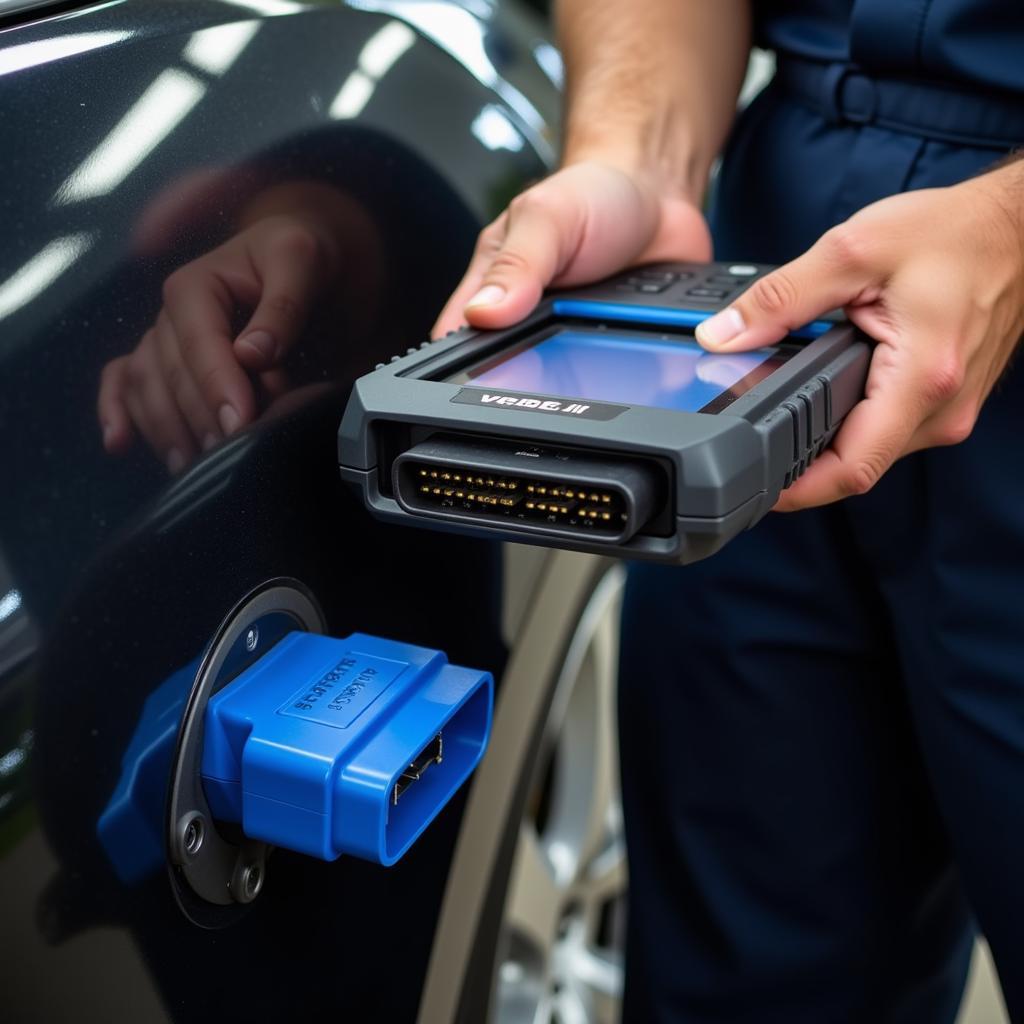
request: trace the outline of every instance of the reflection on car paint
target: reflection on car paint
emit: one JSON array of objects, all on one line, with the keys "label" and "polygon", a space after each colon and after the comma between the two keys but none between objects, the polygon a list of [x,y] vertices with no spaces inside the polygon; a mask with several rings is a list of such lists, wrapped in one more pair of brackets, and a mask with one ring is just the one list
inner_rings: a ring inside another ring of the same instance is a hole
[{"label": "reflection on car paint", "polygon": [[[358,628],[448,650],[454,660],[499,670],[503,656],[498,611],[499,552],[492,546],[385,529],[369,521],[336,477],[336,428],[352,382],[365,370],[424,336],[473,245],[477,230],[521,183],[545,172],[524,117],[409,20],[330,3],[147,0],[82,7],[3,26],[0,55],[5,146],[0,149],[6,203],[0,206],[0,495],[0,890],[4,952],[4,1011],[13,1019],[69,1019],[87,1005],[97,1019],[254,1019],[373,1006],[383,1020],[412,1020],[461,811],[457,801],[386,880],[346,862],[329,873],[274,855],[273,883],[245,923],[204,932],[183,915],[165,871],[146,871],[155,862],[161,743],[142,741],[148,724],[168,736],[175,695],[154,693],[192,660],[239,598],[272,576],[293,575],[308,582],[340,636]],[[176,476],[141,435],[116,458],[105,451],[96,406],[102,369],[135,349],[160,316],[167,279],[269,217],[268,204],[296,185],[316,187],[313,217],[346,203],[349,215],[340,265],[298,333],[279,393],[261,392],[252,421],[210,449],[199,447]],[[149,785],[137,865],[112,862],[99,822],[131,766],[130,749],[152,758],[136,781]],[[328,977],[310,977],[300,991],[279,981],[299,929],[313,948],[342,948],[354,916],[361,921],[362,945]],[[557,110],[558,98],[524,47],[495,72],[546,115]],[[491,149],[471,127],[488,105],[501,109],[527,144]],[[378,74],[358,113],[335,119],[329,108],[354,72]],[[478,11],[473,20],[488,52],[509,16]],[[402,929],[390,927],[384,907],[401,908]],[[403,985],[393,984],[393,962],[402,963]],[[360,951],[388,947],[387,961]],[[242,992],[224,978],[249,978]]]},{"label": "reflection on car paint", "polygon": [[501,47],[487,46],[488,26],[483,19],[491,10],[484,4],[457,5],[445,2],[420,2],[416,0],[347,0],[350,6],[363,10],[385,13],[408,22],[456,59],[482,83],[495,91],[502,101],[520,120],[522,129],[545,162],[553,161],[555,154],[547,123],[535,105],[498,70],[491,56],[492,51]]}]

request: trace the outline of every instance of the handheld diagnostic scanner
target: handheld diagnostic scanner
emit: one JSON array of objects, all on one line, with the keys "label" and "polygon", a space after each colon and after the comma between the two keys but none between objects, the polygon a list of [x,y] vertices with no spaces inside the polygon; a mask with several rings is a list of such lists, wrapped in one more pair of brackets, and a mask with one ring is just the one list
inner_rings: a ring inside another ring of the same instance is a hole
[{"label": "handheld diagnostic scanner", "polygon": [[870,354],[868,342],[852,325],[837,316],[804,325],[772,348],[734,354],[707,354],[692,337],[696,325],[732,300],[770,267],[750,264],[660,264],[639,268],[594,286],[549,294],[526,320],[506,330],[486,331],[464,329],[396,356],[356,382],[339,429],[339,460],[342,477],[360,490],[370,512],[382,520],[507,540],[680,564],[705,557],[760,519],[831,441],[843,418],[862,395]]}]

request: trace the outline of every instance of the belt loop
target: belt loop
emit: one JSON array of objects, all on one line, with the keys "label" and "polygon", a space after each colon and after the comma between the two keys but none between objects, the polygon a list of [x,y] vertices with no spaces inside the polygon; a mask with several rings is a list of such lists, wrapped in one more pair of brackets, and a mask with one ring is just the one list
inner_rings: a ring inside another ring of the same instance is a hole
[{"label": "belt loop", "polygon": [[821,105],[825,116],[835,123],[848,123],[858,125],[872,124],[877,114],[878,96],[874,81],[853,64],[834,63],[827,66],[822,77]]},{"label": "belt loop", "polygon": [[774,79],[778,89],[812,109],[828,122],[837,125],[877,125],[888,131],[899,132],[955,145],[987,149],[1004,153],[1024,144],[1024,91],[999,93],[966,84],[939,83],[882,75],[876,77],[848,61],[828,62],[805,59],[791,55],[780,55]]},{"label": "belt loop", "polygon": [[843,118],[839,101],[839,95],[843,81],[850,68],[848,64],[832,63],[825,66],[821,81],[821,93],[820,100],[822,112],[826,118],[834,123],[841,123]]}]

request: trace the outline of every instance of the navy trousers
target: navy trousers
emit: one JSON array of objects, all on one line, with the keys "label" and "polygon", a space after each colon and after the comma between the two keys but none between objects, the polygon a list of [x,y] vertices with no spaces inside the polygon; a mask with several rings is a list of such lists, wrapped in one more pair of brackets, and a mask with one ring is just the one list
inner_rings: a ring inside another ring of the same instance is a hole
[{"label": "navy trousers", "polygon": [[[947,1024],[957,1014],[976,926],[989,938],[1013,1020],[1024,1020],[1024,374],[1018,366],[1001,381],[967,442],[906,457],[868,494],[825,509],[772,515],[709,560],[682,569],[639,564],[631,569],[624,610],[619,702],[623,785],[631,886],[624,1017],[628,1022],[698,1024]],[[870,126],[834,124],[770,87],[741,118],[727,149],[711,220],[718,258],[783,262],[810,246],[826,229],[878,198],[906,189],[953,184],[998,159],[997,151],[951,146]]]}]

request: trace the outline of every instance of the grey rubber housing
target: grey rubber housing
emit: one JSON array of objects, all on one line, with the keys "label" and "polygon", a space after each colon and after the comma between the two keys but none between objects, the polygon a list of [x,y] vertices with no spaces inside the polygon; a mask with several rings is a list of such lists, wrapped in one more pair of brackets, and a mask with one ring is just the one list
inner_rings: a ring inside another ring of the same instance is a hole
[{"label": "grey rubber housing", "polygon": [[[462,385],[443,381],[462,367],[557,324],[552,302],[568,297],[618,304],[631,300],[646,309],[714,309],[725,303],[695,300],[675,286],[657,295],[624,299],[620,276],[600,285],[549,295],[526,321],[504,331],[461,330],[397,357],[356,381],[339,429],[338,453],[341,476],[360,491],[369,510],[381,520],[501,539],[683,564],[710,555],[738,533],[754,525],[775,504],[781,491],[799,477],[828,444],[847,413],[862,396],[871,351],[865,337],[840,318],[825,334],[807,342],[785,363],[720,412],[708,414],[635,406],[613,406],[607,418],[586,418],[512,405],[483,405],[461,399]],[[416,445],[444,432],[484,443],[516,441],[616,458],[650,460],[664,467],[668,483],[662,513],[671,523],[669,530],[639,532],[613,545],[574,534],[502,528],[500,522],[442,518],[413,511],[396,500],[392,478],[395,459]],[[728,273],[725,265],[660,264],[648,270],[692,276]],[[630,323],[630,330],[646,329],[654,336],[680,336],[681,330]],[[565,396],[525,396],[552,400],[548,405],[565,405]],[[757,266],[758,276],[771,268]]]}]

